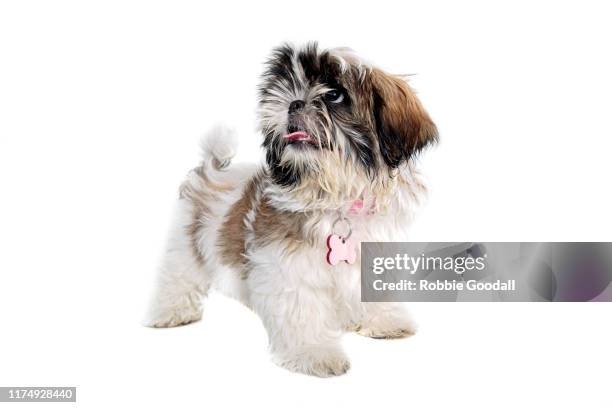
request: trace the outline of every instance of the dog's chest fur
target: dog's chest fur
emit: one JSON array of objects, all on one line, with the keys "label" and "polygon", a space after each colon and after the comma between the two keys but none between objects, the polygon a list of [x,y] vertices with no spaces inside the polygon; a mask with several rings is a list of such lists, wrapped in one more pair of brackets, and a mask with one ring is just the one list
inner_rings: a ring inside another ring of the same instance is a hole
[{"label": "dog's chest fur", "polygon": [[359,243],[367,241],[385,241],[406,239],[406,229],[412,207],[397,201],[403,199],[412,199],[422,191],[422,184],[406,182],[405,176],[398,185],[393,198],[386,209],[367,214],[353,215],[343,214],[348,217],[352,230],[351,238],[357,250],[357,260],[352,266],[344,262],[333,267],[326,262],[328,236],[332,234],[333,224],[341,214],[334,210],[317,210],[295,211],[288,209],[291,205],[277,201],[278,192],[270,187],[270,181],[264,173],[257,173],[245,183],[239,196],[226,210],[216,238],[216,246],[218,259],[223,265],[239,271],[240,277],[246,280],[260,264],[275,264],[283,268],[292,269],[307,266],[306,270],[315,269],[324,274],[342,271],[359,272]]}]

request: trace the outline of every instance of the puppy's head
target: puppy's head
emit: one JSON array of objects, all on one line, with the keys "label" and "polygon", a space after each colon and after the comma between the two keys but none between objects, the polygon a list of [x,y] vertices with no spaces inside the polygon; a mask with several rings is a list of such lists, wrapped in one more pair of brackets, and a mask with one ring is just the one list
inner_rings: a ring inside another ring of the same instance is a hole
[{"label": "puppy's head", "polygon": [[392,177],[393,171],[407,161],[417,152],[437,139],[437,129],[417,97],[404,80],[366,64],[347,49],[319,50],[316,44],[310,44],[302,48],[284,45],[275,49],[267,63],[259,90],[259,108],[260,126],[265,138],[263,145],[266,150],[266,159],[275,182],[285,187],[293,187],[310,178],[325,179],[327,169],[339,166],[353,174],[361,174],[372,180],[382,177]]}]

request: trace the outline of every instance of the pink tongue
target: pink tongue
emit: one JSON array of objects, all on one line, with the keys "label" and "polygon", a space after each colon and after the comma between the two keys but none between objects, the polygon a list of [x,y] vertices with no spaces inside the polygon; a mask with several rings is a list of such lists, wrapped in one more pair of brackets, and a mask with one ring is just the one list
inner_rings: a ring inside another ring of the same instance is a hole
[{"label": "pink tongue", "polygon": [[309,135],[306,132],[302,131],[297,131],[283,136],[284,139],[288,141],[296,141],[309,140],[311,139]]}]

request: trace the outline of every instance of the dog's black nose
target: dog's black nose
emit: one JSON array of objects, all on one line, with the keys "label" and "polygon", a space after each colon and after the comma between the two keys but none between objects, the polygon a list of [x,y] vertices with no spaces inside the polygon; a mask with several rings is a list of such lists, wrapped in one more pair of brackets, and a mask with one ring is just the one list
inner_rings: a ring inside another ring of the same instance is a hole
[{"label": "dog's black nose", "polygon": [[302,109],[305,105],[304,101],[300,100],[295,100],[291,102],[289,106],[288,113],[291,114],[297,111]]}]

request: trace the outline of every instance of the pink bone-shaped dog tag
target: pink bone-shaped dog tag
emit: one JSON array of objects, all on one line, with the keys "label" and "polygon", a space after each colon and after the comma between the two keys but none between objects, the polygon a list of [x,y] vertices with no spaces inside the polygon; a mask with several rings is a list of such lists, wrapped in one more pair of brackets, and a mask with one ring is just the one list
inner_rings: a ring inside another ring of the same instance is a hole
[{"label": "pink bone-shaped dog tag", "polygon": [[328,250],[326,259],[329,264],[333,266],[337,265],[339,262],[344,261],[350,264],[354,263],[356,259],[356,254],[353,242],[349,239],[345,239],[335,233],[328,236],[327,242]]}]

